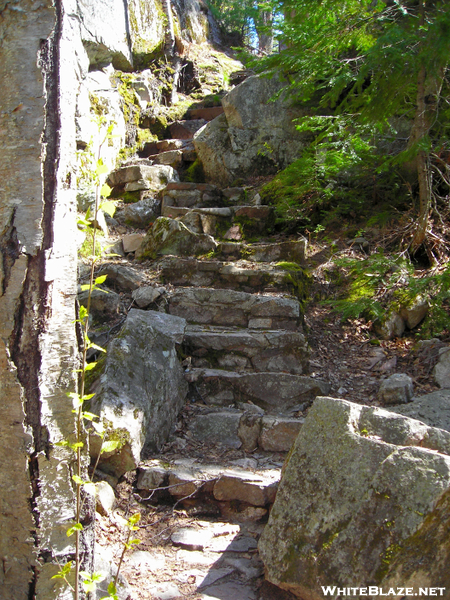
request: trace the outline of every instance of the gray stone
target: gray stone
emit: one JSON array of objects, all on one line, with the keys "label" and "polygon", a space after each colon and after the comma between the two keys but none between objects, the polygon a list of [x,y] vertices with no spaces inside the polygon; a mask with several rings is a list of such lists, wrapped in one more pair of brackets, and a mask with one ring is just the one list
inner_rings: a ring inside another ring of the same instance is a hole
[{"label": "gray stone", "polygon": [[259,438],[259,445],[263,450],[275,452],[288,452],[291,448],[296,439],[298,434],[301,429],[304,419],[300,419],[276,417],[264,416],[262,419],[262,426]]},{"label": "gray stone", "polygon": [[166,290],[162,287],[143,286],[137,289],[132,292],[132,298],[139,308],[145,309],[149,306],[164,294]]},{"label": "gray stone", "polygon": [[412,329],[419,325],[426,316],[428,312],[428,305],[427,301],[419,297],[418,297],[412,305],[407,307],[402,307],[400,311],[400,315],[406,323],[406,326],[410,329]]},{"label": "gray stone", "polygon": [[242,253],[247,256],[247,260],[254,262],[272,262],[281,261],[292,262],[300,264],[304,264],[307,244],[307,239],[301,239],[296,241],[288,241],[279,243],[250,245],[242,247]]},{"label": "gray stone", "polygon": [[121,291],[132,291],[146,282],[145,276],[138,270],[132,267],[119,264],[108,263],[101,266],[99,271],[99,275],[107,275],[105,283],[108,287],[112,287]]},{"label": "gray stone", "polygon": [[129,234],[123,237],[122,240],[123,248],[125,253],[131,253],[135,252],[142,242],[145,234],[133,233],[134,234]]},{"label": "gray stone", "polygon": [[158,198],[150,197],[141,200],[132,204],[127,204],[120,213],[120,220],[129,225],[139,228],[145,229],[159,217],[161,213],[161,202]]},{"label": "gray stone", "polygon": [[[92,409],[106,424],[109,438],[120,440],[121,446],[110,454],[101,454],[100,469],[118,476],[135,468],[144,454],[151,449],[159,449],[166,440],[174,424],[177,415],[183,404],[187,391],[187,387],[174,345],[182,340],[185,324],[183,319],[157,312],[131,309],[120,333],[109,345],[104,369],[99,381],[100,385],[92,401]],[[99,450],[99,439],[91,436],[91,454],[96,457]]]},{"label": "gray stone", "polygon": [[223,411],[221,412],[216,412],[196,415],[190,422],[188,432],[196,441],[235,448],[240,448],[242,444],[238,436],[238,429],[241,413],[237,411]]},{"label": "gray stone", "polygon": [[442,348],[439,352],[439,358],[433,372],[436,383],[442,388],[446,389],[450,388],[450,348]]},{"label": "gray stone", "polygon": [[120,186],[125,186],[126,191],[141,190],[139,189],[158,191],[164,188],[168,182],[175,182],[179,180],[177,172],[172,167],[164,165],[156,165],[152,166],[139,164],[122,167],[111,172],[108,177],[107,182],[111,187]]},{"label": "gray stone", "polygon": [[[91,292],[90,314],[94,319],[94,320],[102,322],[110,319],[117,315],[120,303],[120,295],[109,290],[96,289]],[[88,302],[89,290],[86,290],[78,294],[78,300],[81,306],[87,307]]]},{"label": "gray stone", "polygon": [[203,233],[203,229],[201,219],[198,213],[189,210],[186,214],[180,217],[180,221],[194,233],[198,234]]},{"label": "gray stone", "polygon": [[213,540],[210,545],[210,550],[213,552],[248,552],[252,550],[256,550],[257,546],[257,542],[254,537],[244,536],[240,536],[230,540],[217,538]]},{"label": "gray stone", "polygon": [[213,492],[215,499],[221,501],[232,501],[236,500],[250,504],[254,506],[263,506],[273,503],[279,482],[280,475],[279,471],[274,470],[270,471],[261,471],[253,473],[247,472],[241,469],[225,469],[214,485]]},{"label": "gray stone", "polygon": [[200,600],[256,600],[257,596],[255,590],[250,586],[242,584],[236,581],[230,581],[219,585],[215,585],[207,588],[204,593],[197,597]]},{"label": "gray stone", "polygon": [[187,353],[193,356],[200,355],[206,359],[211,353],[211,362],[216,359],[221,368],[227,369],[227,365],[233,366],[238,370],[251,368],[259,372],[285,372],[300,375],[308,371],[308,353],[305,339],[302,333],[280,330],[256,331],[237,329],[210,327],[206,329],[196,326],[189,326],[186,331],[184,346]]},{"label": "gray stone", "polygon": [[160,464],[158,460],[154,460],[147,463],[138,469],[138,474],[136,486],[138,490],[152,490],[167,485],[168,476],[168,472],[166,468]]},{"label": "gray stone", "polygon": [[[430,534],[430,526],[440,515],[443,500],[448,504],[450,477],[450,456],[441,452],[449,448],[450,434],[439,429],[442,443],[437,452],[430,451],[429,439],[433,440],[432,450],[436,450],[433,429],[417,421],[380,409],[357,405],[343,400],[323,397],[316,399],[308,414],[288,460],[272,511],[259,543],[259,551],[265,565],[267,578],[281,588],[289,590],[299,597],[317,600],[324,598],[321,586],[328,585],[363,587],[369,585],[385,586],[395,580],[405,586],[428,585],[444,580],[448,573],[445,562],[436,561],[431,573],[427,570],[412,568],[411,545],[416,549],[416,556],[424,556],[424,546],[417,552],[417,542]],[[430,544],[440,543],[440,549],[432,550],[434,557],[442,552],[446,556],[446,537],[443,533]]]},{"label": "gray stone", "polygon": [[149,158],[153,159],[155,164],[164,165],[168,165],[176,169],[181,165],[183,158],[183,151],[175,149],[162,152],[154,156],[150,156]]},{"label": "gray stone", "polygon": [[407,403],[412,400],[413,392],[413,380],[407,375],[402,373],[393,375],[382,381],[379,391],[379,396],[384,405]]},{"label": "gray stone", "polygon": [[414,399],[406,405],[388,409],[411,418],[416,419],[432,427],[450,431],[450,390],[440,390]]},{"label": "gray stone", "polygon": [[183,316],[188,322],[193,323],[224,326],[234,326],[247,327],[251,318],[263,316],[267,318],[266,329],[274,328],[297,329],[300,315],[300,304],[294,297],[253,294],[231,290],[206,288],[179,288],[172,293],[168,294],[169,312],[176,315]]},{"label": "gray stone", "polygon": [[196,579],[197,590],[211,585],[229,575],[235,570],[230,567],[223,567],[221,568],[215,568],[211,569],[201,578],[197,581]]},{"label": "gray stone", "polygon": [[292,108],[282,94],[275,102],[271,100],[284,84],[277,78],[270,79],[262,74],[247,79],[221,99],[225,113],[219,116],[209,123],[194,136],[194,144],[198,157],[202,163],[207,179],[225,185],[247,174],[264,173],[286,166],[295,160],[302,147],[302,136],[296,131],[292,119],[300,116],[300,112]]},{"label": "gray stone", "polygon": [[373,327],[375,331],[382,339],[387,340],[392,339],[396,337],[401,337],[405,329],[405,322],[401,316],[396,312],[392,310],[384,319],[378,320],[374,322]]},{"label": "gray stone", "polygon": [[[206,261],[193,258],[187,258],[166,257],[159,263],[164,280],[178,286],[186,286],[217,287],[258,291],[276,290],[288,293],[290,290],[305,289],[308,285],[308,275],[302,271],[285,269],[273,265],[241,261],[237,264],[232,264],[215,260]],[[171,253],[182,257],[190,254],[182,248],[173,247]],[[217,246],[214,242],[215,246],[208,249],[215,250]],[[179,232],[177,238],[183,238]],[[179,225],[179,230],[183,226]],[[192,239],[194,234],[190,234]],[[212,239],[204,234],[207,238]],[[191,256],[195,253],[191,252]]]},{"label": "gray stone", "polygon": [[163,255],[172,254],[178,256],[188,256],[204,254],[216,249],[216,243],[211,236],[204,234],[197,234],[188,229],[182,222],[165,217],[159,217],[147,234],[139,249],[136,252],[136,258],[140,259],[149,258],[155,259],[159,255]]},{"label": "gray stone", "polygon": [[198,529],[191,527],[176,530],[171,536],[172,543],[183,548],[195,551],[202,550],[209,546],[213,538],[213,530],[206,530]]},{"label": "gray stone", "polygon": [[197,377],[197,387],[201,395],[208,403],[220,405],[230,405],[230,401],[251,402],[265,409],[277,412],[286,412],[295,406],[302,405],[306,408],[317,395],[321,395],[329,391],[330,386],[325,382],[304,376],[300,376],[283,373],[240,373],[210,369],[192,369],[192,375]]},{"label": "gray stone", "polygon": [[107,515],[111,513],[114,507],[115,503],[115,496],[113,488],[105,481],[100,481],[95,484],[96,490],[96,511],[103,515]]}]

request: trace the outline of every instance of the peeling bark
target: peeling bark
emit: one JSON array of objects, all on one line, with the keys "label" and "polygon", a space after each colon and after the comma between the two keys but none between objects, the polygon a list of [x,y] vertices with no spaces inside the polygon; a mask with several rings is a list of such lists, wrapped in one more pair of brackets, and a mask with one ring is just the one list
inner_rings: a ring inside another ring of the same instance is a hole
[{"label": "peeling bark", "polygon": [[[0,22],[0,138],[2,145],[2,160],[0,165],[0,395],[2,402],[0,425],[0,597],[4,600],[44,600],[73,597],[65,582],[50,579],[73,554],[73,546],[65,534],[75,515],[71,467],[72,455],[55,443],[74,435],[74,418],[66,392],[76,390],[77,344],[73,319],[76,292],[75,193],[68,182],[73,181],[75,148],[74,95],[78,70],[74,49],[75,29],[64,11],[69,12],[71,0],[46,0],[36,3],[31,0],[16,0],[1,5]],[[86,524],[85,563],[89,567],[92,556],[92,505],[87,502],[84,519]],[[64,60],[61,49],[66,48]]]}]

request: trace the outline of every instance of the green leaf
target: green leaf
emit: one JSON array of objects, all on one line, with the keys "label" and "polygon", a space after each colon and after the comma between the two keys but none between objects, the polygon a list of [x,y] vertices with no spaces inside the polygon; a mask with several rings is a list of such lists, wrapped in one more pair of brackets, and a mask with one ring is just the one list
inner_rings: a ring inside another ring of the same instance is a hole
[{"label": "green leaf", "polygon": [[[70,444],[69,445],[72,450],[75,451],[79,448],[83,448],[84,447],[84,443],[80,441],[81,442],[77,442]],[[73,411],[71,412],[75,412],[77,411]]]},{"label": "green leaf", "polygon": [[100,175],[108,173],[109,169],[108,168],[105,164],[103,160],[101,158],[97,161],[97,165],[95,171],[96,175]]},{"label": "green leaf", "polygon": [[95,369],[97,362],[92,362],[90,363],[86,363],[84,369],[84,371],[89,371]]},{"label": "green leaf", "polygon": [[81,523],[76,523],[76,524],[68,529],[66,533],[67,537],[71,537],[76,531],[82,531],[83,529],[83,527]]},{"label": "green leaf", "polygon": [[106,354],[106,349],[103,348],[96,344],[92,343],[91,342],[88,346],[88,349],[90,349],[92,348],[102,352],[105,352]]},{"label": "green leaf", "polygon": [[108,586],[107,590],[110,595],[115,595],[117,594],[117,590],[114,581],[111,581]]},{"label": "green leaf", "polygon": [[95,284],[98,285],[99,285],[105,282],[107,278],[107,275],[102,275],[95,278]]},{"label": "green leaf", "polygon": [[64,565],[62,566],[56,575],[52,576],[52,579],[62,578],[65,579],[70,572],[72,568],[73,564],[73,561],[69,561]]},{"label": "green leaf", "polygon": [[72,478],[73,481],[78,485],[82,485],[84,482],[82,478],[77,475],[73,475]]},{"label": "green leaf", "polygon": [[99,418],[98,415],[95,414],[90,412],[83,412],[82,414],[82,418],[87,420],[92,421],[95,419]]},{"label": "green leaf", "polygon": [[85,291],[90,289],[91,288],[90,284],[83,284],[80,286],[81,290],[81,291]]},{"label": "green leaf", "polygon": [[136,523],[140,521],[141,517],[141,515],[138,511],[137,513],[134,513],[128,520],[128,522],[129,526],[133,526],[137,524]]},{"label": "green leaf", "polygon": [[115,213],[116,207],[114,203],[110,201],[106,201],[108,202],[103,202],[100,206],[101,210],[106,213],[111,217],[113,217],[114,213]]},{"label": "green leaf", "polygon": [[83,320],[88,316],[87,309],[85,306],[81,305],[80,304],[79,313],[79,317],[82,321]]},{"label": "green leaf", "polygon": [[109,197],[110,194],[112,190],[109,185],[105,183],[102,187],[100,191],[101,196],[105,197]]},{"label": "green leaf", "polygon": [[120,441],[116,440],[109,440],[111,441],[106,441],[102,443],[101,449],[100,452],[101,454],[111,452],[116,449],[120,446]]}]

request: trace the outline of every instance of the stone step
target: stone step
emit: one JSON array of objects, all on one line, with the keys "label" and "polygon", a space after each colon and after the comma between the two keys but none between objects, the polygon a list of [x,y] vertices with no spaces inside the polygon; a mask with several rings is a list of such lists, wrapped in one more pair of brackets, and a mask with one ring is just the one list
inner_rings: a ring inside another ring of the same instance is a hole
[{"label": "stone step", "polygon": [[190,209],[200,207],[208,207],[223,206],[222,196],[218,187],[210,184],[204,184],[185,182],[173,182],[166,186],[162,193],[162,202],[161,206],[162,216],[171,216],[168,213],[172,207]]},{"label": "stone step", "polygon": [[[152,161],[156,164],[168,164],[173,165],[169,155],[165,157],[160,157],[160,155],[169,152],[180,151],[183,162],[193,162],[196,157],[195,149],[193,143],[189,140],[173,139],[175,140],[159,140],[145,143],[142,150],[138,152],[138,156]],[[178,161],[177,157],[174,161]]]},{"label": "stone step", "polygon": [[244,410],[225,408],[215,408],[193,405],[189,406],[189,416],[186,434],[187,438],[199,442],[206,447],[221,447],[240,449],[246,452],[253,452],[258,448],[263,451],[278,452],[289,452],[303,424],[304,418],[298,417],[265,414],[264,410],[254,405],[243,405]]},{"label": "stone step", "polygon": [[[274,223],[274,208],[269,206],[239,205],[227,207],[227,212],[217,216],[213,222],[212,218],[207,224],[210,234],[220,237],[226,240],[242,240],[245,235],[261,234],[272,230]],[[217,187],[204,184],[175,183],[165,188],[162,194],[161,213],[162,217],[179,218],[186,218],[191,211],[207,207],[211,208],[226,207],[227,202]],[[233,224],[238,226],[231,228]],[[208,185],[208,189],[203,188]]]},{"label": "stone step", "polygon": [[[158,261],[158,266],[160,270],[162,279],[165,284],[170,283],[176,286],[211,287],[238,290],[246,292],[267,292],[271,291],[288,292],[303,298],[309,281],[308,275],[303,271],[289,268],[283,269],[272,263],[252,263],[248,261],[239,261],[235,263],[216,260],[201,260],[193,258],[181,258],[177,256],[167,256]],[[195,254],[191,250],[190,254]]]},{"label": "stone step", "polygon": [[248,244],[237,242],[220,242],[217,248],[217,252],[220,256],[235,260],[244,259],[251,262],[293,262],[302,265],[305,261],[307,243],[306,239],[302,238],[298,240],[289,240],[282,242]]},{"label": "stone step", "polygon": [[203,108],[191,109],[187,111],[186,116],[189,119],[202,119],[208,122],[211,121],[224,112],[223,106],[216,106],[214,107],[209,107]]},{"label": "stone step", "polygon": [[207,121],[203,119],[196,119],[194,120],[179,120],[169,125],[168,129],[172,139],[176,139],[185,140],[193,139],[195,133],[205,125],[206,125]]},{"label": "stone step", "polygon": [[299,332],[280,330],[253,330],[236,328],[204,327],[196,325],[191,325],[186,328],[183,346],[184,354],[192,357],[192,367],[232,369],[238,371],[277,372],[285,372],[297,375],[301,375],[308,372],[308,350],[304,335]]},{"label": "stone step", "polygon": [[[197,499],[202,496],[208,496],[214,503],[225,503],[224,509],[229,509],[231,503],[238,503],[246,507],[257,507],[261,509],[256,514],[259,519],[266,515],[268,509],[273,503],[281,475],[281,467],[251,470],[243,468],[238,465],[225,466],[217,462],[205,463],[200,463],[193,459],[184,458],[175,460],[169,463],[165,460],[153,459],[138,468],[137,488],[141,493],[143,497],[147,497],[157,490],[161,492],[161,488],[166,488],[167,493],[183,505],[183,498],[190,501],[188,505],[192,507],[192,499]],[[252,547],[257,548],[255,543]]]},{"label": "stone step", "polygon": [[264,294],[254,294],[231,290],[198,287],[198,288],[186,287],[167,293],[165,299],[168,310],[171,314],[185,318],[188,323],[221,326],[235,326],[256,329],[283,329],[293,331],[301,331],[301,319],[300,304],[296,298],[286,295]]},{"label": "stone step", "polygon": [[169,151],[174,150],[180,150],[188,143],[178,139],[163,139],[165,140],[160,140],[148,142],[144,143],[143,149],[140,153],[141,157],[146,157],[157,154],[161,152]]},{"label": "stone step", "polygon": [[240,403],[249,403],[254,404],[272,413],[293,414],[308,408],[316,396],[322,396],[328,394],[331,386],[326,382],[306,376],[283,373],[264,372],[254,373],[240,373],[215,369],[198,369],[194,368],[185,373],[185,377],[188,382],[195,385],[196,391],[205,403],[209,405],[222,406],[238,405]]},{"label": "stone step", "polygon": [[108,184],[116,193],[113,197],[117,197],[117,191],[122,190],[125,192],[130,192],[144,190],[158,191],[164,188],[168,182],[175,182],[179,180],[177,172],[171,166],[165,165],[151,165],[141,164],[130,165],[118,168],[111,172],[106,181]]},{"label": "stone step", "polygon": [[148,159],[152,161],[154,164],[163,165],[168,165],[176,169],[180,168],[183,162],[183,151],[178,149],[161,152],[153,155],[148,156]]}]

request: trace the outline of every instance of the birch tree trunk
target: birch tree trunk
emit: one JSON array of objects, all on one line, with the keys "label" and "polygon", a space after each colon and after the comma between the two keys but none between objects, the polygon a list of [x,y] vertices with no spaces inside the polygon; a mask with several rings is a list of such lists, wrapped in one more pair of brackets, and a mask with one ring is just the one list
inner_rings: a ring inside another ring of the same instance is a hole
[{"label": "birch tree trunk", "polygon": [[[74,416],[66,392],[76,390],[77,345],[74,326],[76,285],[75,134],[76,58],[71,38],[75,35],[64,13],[70,0],[12,0],[0,0],[0,137],[2,152],[0,164],[0,590],[1,600],[47,600],[73,597],[63,580],[51,579],[72,554],[73,546],[65,531],[74,518],[74,494],[71,479],[71,454],[54,444],[74,435]],[[89,539],[91,515],[85,514],[86,536],[85,559],[89,569],[93,541]]]}]

